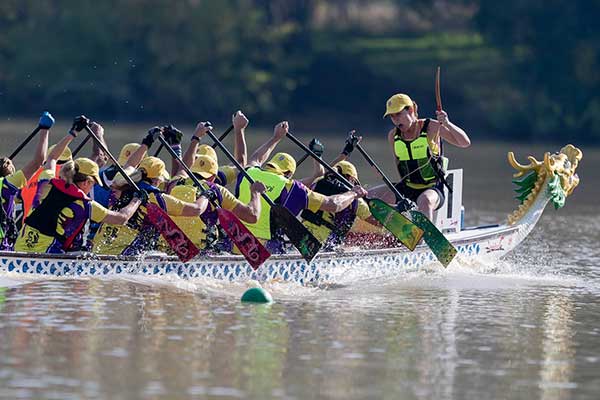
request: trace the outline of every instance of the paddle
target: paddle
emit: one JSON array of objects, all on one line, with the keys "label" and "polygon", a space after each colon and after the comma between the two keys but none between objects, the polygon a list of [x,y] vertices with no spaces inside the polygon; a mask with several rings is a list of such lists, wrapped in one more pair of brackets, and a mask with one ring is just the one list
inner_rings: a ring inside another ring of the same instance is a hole
[{"label": "paddle", "polygon": [[80,152],[82,148],[86,145],[90,138],[90,137],[88,134],[83,140],[74,150],[72,153],[72,158],[74,159],[76,155]]},{"label": "paddle", "polygon": [[[421,212],[412,210],[410,213],[413,223],[424,231],[423,239],[427,244],[436,257],[442,264],[445,268],[452,260],[457,252],[453,245],[449,242],[434,224]],[[360,144],[357,144],[357,148],[369,164],[376,169],[386,184],[399,199],[404,198],[397,189],[373,160]]]},{"label": "paddle", "polygon": [[39,126],[33,130],[30,134],[13,152],[9,157],[11,160],[19,154],[20,152],[32,139],[42,128]]},{"label": "paddle", "polygon": [[442,111],[441,93],[440,90],[440,67],[438,66],[437,68],[435,86],[436,105],[438,111]]},{"label": "paddle", "polygon": [[[263,198],[271,208],[270,210],[271,224],[281,228],[290,241],[298,250],[308,264],[316,256],[322,245],[298,219],[285,207],[275,204],[265,193],[261,193]],[[254,181],[224,145],[218,140],[210,130],[207,133],[247,180],[252,184]]]},{"label": "paddle", "polygon": [[[198,254],[199,250],[193,243],[169,216],[166,212],[157,205],[153,203],[147,202],[146,205],[148,219],[168,243],[182,262],[187,262]],[[139,187],[123,169],[115,158],[92,130],[86,124],[85,128],[88,134],[112,161],[119,172],[134,190],[139,191]]]},{"label": "paddle", "polygon": [[[211,196],[206,197],[216,209],[219,221],[221,226],[246,259],[255,270],[267,260],[271,255],[268,251],[262,244],[248,229],[238,218],[234,213],[221,207]],[[204,188],[198,179],[190,169],[169,145],[165,138],[161,135],[157,137],[161,143],[167,150],[173,158],[177,160],[190,178],[196,187],[202,190],[202,194],[206,193],[208,190]]]},{"label": "paddle", "polygon": [[[233,125],[229,125],[231,126],[219,137],[219,141],[223,141],[233,129],[234,127]],[[159,147],[156,151],[154,156],[157,157],[158,157],[159,154],[164,146],[162,142],[161,143]],[[216,142],[211,145],[214,148],[218,147]]]},{"label": "paddle", "polygon": [[[379,199],[375,199],[365,198],[373,217],[377,220],[403,244],[412,251],[417,245],[423,235],[423,230],[418,227],[391,206]],[[309,155],[319,162],[326,169],[333,174],[350,190],[353,185],[336,170],[329,165],[289,132],[288,131],[287,137]]]}]

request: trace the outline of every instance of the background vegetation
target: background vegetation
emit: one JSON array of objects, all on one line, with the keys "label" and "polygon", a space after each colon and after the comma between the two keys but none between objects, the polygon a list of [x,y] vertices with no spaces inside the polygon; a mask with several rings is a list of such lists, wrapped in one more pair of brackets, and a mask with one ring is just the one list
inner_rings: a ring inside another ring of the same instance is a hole
[{"label": "background vegetation", "polygon": [[408,92],[419,104],[420,115],[433,115],[434,105],[433,87],[435,67],[442,66],[442,98],[451,118],[477,138],[593,142],[600,142],[600,98],[598,94],[600,75],[599,1],[515,0],[494,1],[398,0],[394,1],[328,0],[102,0],[3,0],[0,4],[0,114],[6,118],[31,117],[46,109],[69,118],[82,112],[99,120],[188,123],[203,118],[222,122],[239,107],[256,123],[269,124],[287,117],[300,128],[339,131],[355,128],[383,131],[386,124],[381,118],[386,98],[396,92]]}]

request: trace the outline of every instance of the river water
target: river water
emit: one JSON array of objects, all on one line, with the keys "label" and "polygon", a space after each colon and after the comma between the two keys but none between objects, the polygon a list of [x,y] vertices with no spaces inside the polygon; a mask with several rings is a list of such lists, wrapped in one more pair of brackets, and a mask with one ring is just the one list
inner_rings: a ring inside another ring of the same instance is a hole
[{"label": "river water", "polygon": [[[0,399],[184,399],[271,398],[294,399],[597,399],[600,395],[600,269],[598,244],[600,224],[597,202],[600,152],[586,148],[579,173],[582,182],[562,210],[547,209],[533,233],[507,258],[488,265],[459,265],[397,275],[387,279],[363,279],[340,287],[316,288],[283,283],[265,284],[276,300],[270,305],[243,304],[238,299],[249,285],[173,278],[160,279],[125,276],[106,278],[39,279],[0,274]],[[451,150],[454,166],[465,169],[464,198],[467,225],[499,222],[518,205],[511,194],[510,168],[506,166],[506,151],[513,150],[523,163],[530,154],[541,160],[544,150],[557,150],[559,146],[534,146],[499,143],[476,144],[469,150]],[[362,165],[366,182],[373,181],[370,172]]]}]

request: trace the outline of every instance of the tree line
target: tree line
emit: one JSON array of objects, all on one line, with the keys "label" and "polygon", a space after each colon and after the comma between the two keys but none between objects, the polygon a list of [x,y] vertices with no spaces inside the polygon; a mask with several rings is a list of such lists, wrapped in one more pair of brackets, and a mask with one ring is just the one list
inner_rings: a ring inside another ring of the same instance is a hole
[{"label": "tree line", "polygon": [[600,122],[594,117],[600,109],[599,86],[600,41],[595,22],[600,10],[600,0],[581,2],[507,0],[502,2],[429,0],[425,1],[243,0],[106,0],[98,3],[88,0],[6,0],[0,3],[0,106],[2,115],[19,116],[37,112],[43,108],[70,115],[86,112],[122,120],[152,120],[159,118],[194,118],[198,116],[225,115],[238,108],[264,123],[280,118],[294,117],[337,128],[354,123],[367,128],[381,128],[384,102],[393,92],[407,92],[417,101],[422,115],[433,115],[433,78],[436,66],[441,65],[444,106],[461,125],[493,138],[599,142]]}]

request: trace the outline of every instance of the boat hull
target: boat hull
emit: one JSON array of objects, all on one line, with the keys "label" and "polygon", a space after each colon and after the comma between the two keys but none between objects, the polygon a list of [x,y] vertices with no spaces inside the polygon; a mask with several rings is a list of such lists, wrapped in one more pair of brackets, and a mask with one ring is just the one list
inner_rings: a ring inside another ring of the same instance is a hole
[{"label": "boat hull", "polygon": [[[365,250],[355,249],[342,252],[321,253],[309,265],[298,255],[285,255],[273,256],[256,271],[240,256],[208,256],[183,263],[172,257],[158,254],[140,258],[105,256],[94,256],[90,254],[64,255],[41,255],[22,253],[0,252],[0,270],[8,273],[46,275],[59,277],[76,276],[103,276],[123,274],[150,275],[155,276],[176,275],[184,279],[205,278],[229,281],[289,281],[304,284],[343,283],[350,277],[356,279],[394,274],[437,264],[441,268],[432,252],[425,245],[420,245],[412,253],[404,248],[394,248],[374,250]],[[523,226],[511,227],[502,226],[464,232],[462,238],[456,235],[453,241],[458,250],[460,259],[467,261],[482,260],[489,257],[496,258],[513,249],[518,243],[517,239]]]}]

